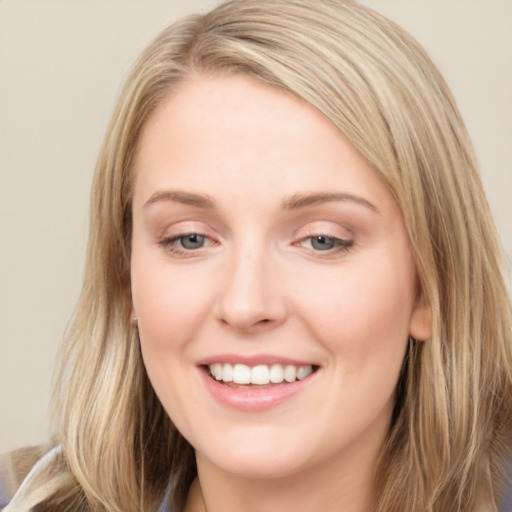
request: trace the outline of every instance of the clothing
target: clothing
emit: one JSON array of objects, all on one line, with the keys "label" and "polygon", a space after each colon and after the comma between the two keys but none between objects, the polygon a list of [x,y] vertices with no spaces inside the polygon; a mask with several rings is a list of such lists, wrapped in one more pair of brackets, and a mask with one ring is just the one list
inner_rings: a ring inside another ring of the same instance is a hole
[{"label": "clothing", "polygon": [[[8,488],[8,484],[6,468],[0,464],[0,511],[5,512],[28,512],[35,503],[30,504],[28,509],[24,504],[25,500],[22,494],[30,485],[31,481],[40,471],[44,471],[45,468],[60,451],[60,447],[55,447],[42,458],[34,467],[27,476],[17,492],[13,495]],[[507,483],[500,512],[512,512],[512,461],[509,466],[506,481]],[[166,496],[156,512],[173,512],[167,504],[168,500]]]},{"label": "clothing", "polygon": [[[60,454],[61,450],[60,445],[51,450],[46,454],[37,462],[21,484],[17,491],[13,493],[9,488],[7,471],[0,458],[0,512],[27,512],[43,498],[51,493],[51,484],[45,489],[38,488],[34,489],[30,489],[32,481],[49,466],[54,459]],[[157,511],[158,512],[173,512],[168,505],[168,496],[165,497]]]},{"label": "clothing", "polygon": [[10,499],[10,495],[9,490],[7,484],[7,477],[6,472],[4,467],[0,466],[0,510],[2,510],[8,503]]}]

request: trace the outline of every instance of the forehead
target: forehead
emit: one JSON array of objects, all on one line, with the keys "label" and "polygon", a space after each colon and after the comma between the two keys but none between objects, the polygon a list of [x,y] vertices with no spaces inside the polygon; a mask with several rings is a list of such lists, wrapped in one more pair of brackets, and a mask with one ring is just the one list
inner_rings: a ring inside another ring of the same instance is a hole
[{"label": "forehead", "polygon": [[[342,136],[338,129],[325,117],[304,101],[288,92],[265,84],[255,79],[242,75],[231,74],[227,75],[195,75],[184,81],[163,100],[144,126],[139,141],[138,155],[146,153],[163,141],[167,144],[171,143],[185,149],[202,137],[203,147],[207,149],[211,146],[219,148],[245,145],[246,150],[260,153],[264,144],[268,153],[271,148],[276,149],[276,143],[283,137],[294,137],[297,141],[317,136],[317,143]],[[325,137],[329,131],[331,137]],[[320,126],[322,133],[317,133]]]},{"label": "forehead", "polygon": [[369,164],[353,147],[333,123],[303,100],[285,91],[270,87],[254,79],[239,75],[222,76],[196,76],[184,82],[163,101],[147,122],[142,131],[135,161],[136,183],[136,196],[142,193],[146,198],[156,190],[167,187],[198,191],[202,193],[239,194],[245,192],[266,190],[269,195],[273,193],[291,195],[307,191],[340,188],[343,192],[369,196],[382,195],[383,184]]}]

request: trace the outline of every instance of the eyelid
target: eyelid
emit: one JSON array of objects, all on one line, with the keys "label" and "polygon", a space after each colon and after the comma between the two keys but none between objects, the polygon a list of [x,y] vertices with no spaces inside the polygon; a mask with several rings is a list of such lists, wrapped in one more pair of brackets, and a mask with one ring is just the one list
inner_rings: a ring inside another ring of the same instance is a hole
[{"label": "eyelid", "polygon": [[195,234],[203,236],[210,239],[215,239],[215,233],[207,223],[193,219],[181,219],[163,223],[154,231],[154,235],[157,242],[159,242],[164,239],[171,240],[169,239],[182,237],[191,234]]},{"label": "eyelid", "polygon": [[[160,246],[168,253],[172,256],[192,258],[203,253],[205,249],[218,244],[217,238],[214,231],[205,223],[192,220],[182,220],[177,222],[169,224],[162,229],[159,234],[155,234],[155,243]],[[188,249],[180,246],[180,240],[191,235],[198,235],[205,239],[205,245],[194,249]]]},{"label": "eyelid", "polygon": [[[316,257],[325,258],[330,258],[338,256],[350,250],[355,244],[353,230],[341,226],[337,223],[330,221],[313,221],[297,230],[294,237],[294,241],[292,245],[301,247],[305,249],[311,254]],[[334,247],[322,250],[306,245],[307,241],[313,240],[318,237],[324,237],[332,240],[336,242]],[[339,233],[343,230],[346,234]]]},{"label": "eyelid", "polygon": [[313,240],[321,237],[335,241],[335,245],[332,249],[318,250],[313,247],[309,248],[312,252],[320,254],[323,253],[326,255],[345,251],[349,249],[354,245],[354,241],[334,236],[327,235],[323,233],[319,233],[301,238],[298,242],[298,244],[304,247],[303,243],[309,240]]},{"label": "eyelid", "polygon": [[326,220],[311,220],[303,224],[299,228],[295,230],[294,237],[297,240],[317,236],[324,236],[341,240],[353,240],[355,236],[354,230],[347,226],[335,221],[324,219]]},{"label": "eyelid", "polygon": [[[189,231],[178,234],[161,238],[158,243],[165,251],[173,256],[178,257],[193,258],[199,256],[204,253],[204,250],[211,246],[219,245],[218,243],[210,237],[198,231]],[[196,235],[200,236],[205,240],[209,241],[209,243],[195,249],[189,249],[178,246],[180,240],[190,235]]]}]

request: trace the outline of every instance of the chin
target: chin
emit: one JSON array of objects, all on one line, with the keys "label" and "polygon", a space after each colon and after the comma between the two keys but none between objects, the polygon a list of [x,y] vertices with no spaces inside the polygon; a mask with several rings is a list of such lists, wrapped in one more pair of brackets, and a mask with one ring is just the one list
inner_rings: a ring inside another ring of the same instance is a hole
[{"label": "chin", "polygon": [[[257,480],[278,479],[288,477],[307,469],[307,463],[303,460],[298,460],[297,455],[290,456],[290,454],[274,453],[272,454],[266,451],[259,450],[250,452],[238,453],[228,453],[221,457],[215,457],[215,455],[208,459],[209,464],[214,466],[223,472],[245,479]],[[208,456],[198,455],[198,458],[204,458]]]},{"label": "chin", "polygon": [[315,459],[319,454],[311,442],[311,436],[301,433],[295,439],[287,427],[286,432],[280,431],[276,432],[264,427],[253,428],[251,433],[248,429],[238,429],[222,436],[217,435],[211,437],[215,442],[211,444],[205,439],[197,444],[196,454],[199,462],[206,462],[209,466],[213,466],[226,473],[249,479],[269,479],[284,478],[305,470],[315,465]]}]

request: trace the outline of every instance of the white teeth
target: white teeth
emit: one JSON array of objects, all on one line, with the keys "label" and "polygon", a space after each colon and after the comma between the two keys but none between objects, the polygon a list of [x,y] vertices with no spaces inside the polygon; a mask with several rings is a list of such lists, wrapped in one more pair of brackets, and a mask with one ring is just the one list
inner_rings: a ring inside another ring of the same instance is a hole
[{"label": "white teeth", "polygon": [[295,381],[297,376],[297,372],[296,367],[291,365],[287,365],[284,370],[284,379],[288,382],[293,382]]},{"label": "white teeth", "polygon": [[259,365],[252,368],[251,373],[251,384],[258,384],[262,385],[270,383],[270,371],[267,365]]},{"label": "white teeth", "polygon": [[270,369],[270,382],[273,383],[279,383],[283,382],[284,378],[284,370],[282,365],[278,364],[274,364]]},{"label": "white teeth", "polygon": [[237,384],[243,384],[266,385],[272,383],[279,384],[285,381],[289,383],[304,379],[312,373],[313,369],[312,365],[304,365],[300,366],[275,364],[270,367],[266,365],[257,365],[252,368],[243,364],[238,364],[232,365],[228,363],[216,363],[209,365],[210,373],[216,380],[226,382],[233,382]]},{"label": "white teeth", "polygon": [[233,368],[233,382],[240,384],[251,384],[251,368],[243,364],[235,364]]},{"label": "white teeth", "polygon": [[297,372],[297,379],[300,380],[301,380],[308,376],[312,371],[312,369],[310,365],[306,366],[302,366],[298,367]]},{"label": "white teeth", "polygon": [[223,372],[222,376],[222,380],[225,382],[229,382],[233,381],[233,366],[230,364],[224,364],[222,368]]},{"label": "white teeth", "polygon": [[214,364],[212,369],[211,370],[212,374],[215,378],[217,380],[222,380],[223,378],[223,372],[222,365],[217,363],[218,364]]}]

